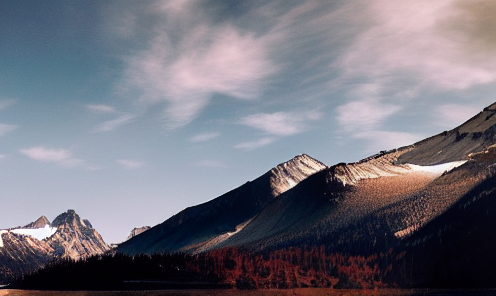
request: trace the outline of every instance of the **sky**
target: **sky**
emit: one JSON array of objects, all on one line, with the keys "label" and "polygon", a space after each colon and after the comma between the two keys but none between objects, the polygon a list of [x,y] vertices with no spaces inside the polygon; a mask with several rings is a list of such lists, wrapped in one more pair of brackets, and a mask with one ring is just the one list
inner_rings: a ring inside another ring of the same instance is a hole
[{"label": "sky", "polygon": [[173,1],[87,0],[1,0],[0,5],[0,229],[25,225],[44,215],[52,220],[60,213],[72,208],[83,218],[88,219],[108,243],[122,242],[134,227],[158,224],[187,207],[203,203],[258,177],[278,164],[304,152],[330,166],[340,162],[354,162],[383,150],[404,146],[459,125],[496,100],[496,1],[422,1],[310,1],[211,1],[177,0]]}]

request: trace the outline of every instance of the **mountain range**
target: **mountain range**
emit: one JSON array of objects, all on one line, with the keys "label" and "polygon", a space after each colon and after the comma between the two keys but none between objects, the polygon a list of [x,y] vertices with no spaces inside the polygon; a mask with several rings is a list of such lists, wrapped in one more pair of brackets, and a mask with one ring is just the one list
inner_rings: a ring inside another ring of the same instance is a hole
[{"label": "mountain range", "polygon": [[293,250],[291,254],[301,254],[300,250],[311,250],[316,258],[337,258],[348,256],[350,262],[365,262],[363,258],[379,258],[393,276],[389,278],[392,282],[419,287],[496,287],[496,235],[494,231],[496,219],[496,102],[457,127],[408,146],[381,152],[354,163],[338,163],[330,167],[303,153],[284,163],[279,164],[265,174],[205,203],[187,208],[154,227],[134,228],[128,239],[111,250],[87,220],[82,220],[72,209],[60,215],[51,224],[45,216],[21,228],[0,231],[0,272],[4,281],[39,268],[55,258],[83,258],[107,252],[119,260],[128,255],[144,260],[142,254],[181,253],[217,258],[230,254],[265,254],[255,260],[262,262],[264,258],[272,261],[279,250]]},{"label": "mountain range", "polygon": [[104,241],[100,235],[93,227],[89,221],[81,218],[74,210],[69,210],[57,216],[51,223],[45,216],[42,216],[35,221],[23,227],[18,227],[4,230],[0,230],[0,283],[7,283],[20,275],[30,273],[35,271],[56,259],[70,258],[76,260],[107,252],[111,249]]},{"label": "mountain range", "polygon": [[476,281],[495,284],[496,255],[491,251],[496,245],[496,236],[493,229],[496,221],[496,185],[494,176],[496,172],[496,104],[492,104],[460,126],[408,146],[381,152],[354,163],[340,163],[329,167],[307,155],[300,155],[280,165],[258,178],[206,203],[186,209],[163,222],[119,245],[116,251],[128,255],[179,252],[194,254],[230,247],[256,252],[323,244],[328,252],[340,252],[351,255],[367,255],[385,252],[390,249],[404,250],[416,257],[411,264],[411,282],[422,286],[432,282],[440,283],[466,277]]}]

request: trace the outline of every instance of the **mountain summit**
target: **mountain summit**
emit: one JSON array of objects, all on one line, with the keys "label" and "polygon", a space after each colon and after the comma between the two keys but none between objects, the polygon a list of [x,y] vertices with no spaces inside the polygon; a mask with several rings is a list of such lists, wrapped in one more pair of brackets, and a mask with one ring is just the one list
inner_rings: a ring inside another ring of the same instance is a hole
[{"label": "mountain summit", "polygon": [[43,215],[35,221],[30,223],[22,228],[32,228],[34,229],[39,228],[43,228],[46,226],[50,226],[50,221]]}]

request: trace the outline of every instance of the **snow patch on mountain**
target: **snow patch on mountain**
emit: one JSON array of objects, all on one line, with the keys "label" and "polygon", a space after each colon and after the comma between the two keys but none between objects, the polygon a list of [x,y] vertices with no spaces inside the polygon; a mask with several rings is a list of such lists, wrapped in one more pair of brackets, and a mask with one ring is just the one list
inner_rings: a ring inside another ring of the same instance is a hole
[{"label": "snow patch on mountain", "polygon": [[466,162],[465,160],[449,162],[441,164],[425,166],[417,165],[408,163],[400,164],[395,163],[400,156],[412,149],[405,149],[403,150],[398,150],[382,153],[368,158],[356,163],[343,164],[339,164],[331,168],[331,179],[337,180],[343,186],[350,185],[354,185],[361,180],[402,175],[410,173],[416,173],[429,174],[433,177],[440,176],[443,172],[448,172]]},{"label": "snow patch on mountain", "polygon": [[11,230],[11,232],[23,235],[28,235],[39,240],[42,240],[51,236],[57,231],[57,227],[51,227],[47,224],[44,228],[28,229],[24,228],[16,229]]},{"label": "snow patch on mountain", "polygon": [[417,172],[424,172],[439,175],[445,172],[448,172],[459,166],[463,165],[466,161],[467,160],[463,160],[461,161],[457,161],[451,162],[435,165],[427,166],[423,166],[411,164],[406,164],[412,171]]},{"label": "snow patch on mountain", "polygon": [[31,228],[21,228],[9,230],[0,230],[0,247],[4,247],[4,245],[3,241],[1,237],[2,234],[10,232],[22,235],[27,235],[32,237],[38,240],[42,240],[51,236],[57,231],[57,227],[51,227],[48,225],[44,226],[46,227],[33,229]]}]

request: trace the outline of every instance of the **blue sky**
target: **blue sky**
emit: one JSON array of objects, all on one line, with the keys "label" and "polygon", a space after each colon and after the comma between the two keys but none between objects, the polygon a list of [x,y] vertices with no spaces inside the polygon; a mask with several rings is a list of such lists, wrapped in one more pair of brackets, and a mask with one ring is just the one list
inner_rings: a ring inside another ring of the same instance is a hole
[{"label": "blue sky", "polygon": [[0,229],[27,224],[43,214],[52,220],[62,212],[72,209],[91,221],[108,243],[121,242],[133,227],[158,224],[184,208],[207,201],[261,175],[274,166],[304,152],[327,164],[356,161],[379,151],[409,144],[460,124],[496,100],[496,2],[492,1],[260,1],[169,1],[85,0],[24,1],[2,0],[0,8]]}]

